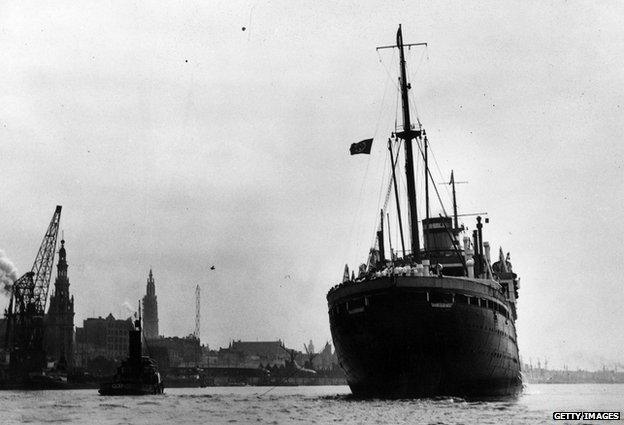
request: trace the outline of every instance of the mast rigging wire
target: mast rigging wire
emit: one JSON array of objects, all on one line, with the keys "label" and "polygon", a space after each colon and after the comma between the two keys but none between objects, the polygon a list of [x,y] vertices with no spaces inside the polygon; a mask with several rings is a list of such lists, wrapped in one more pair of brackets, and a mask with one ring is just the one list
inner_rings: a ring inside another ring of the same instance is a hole
[{"label": "mast rigging wire", "polygon": [[[389,177],[384,201],[383,206],[381,209],[384,213],[387,211],[389,199],[392,192],[393,183],[392,179],[393,178]],[[392,168],[396,167],[396,166],[400,152],[401,141],[399,141],[398,146],[397,153],[395,158],[390,157],[390,169],[391,171],[390,176],[392,175]],[[377,228],[382,226],[380,220],[376,220],[374,232],[372,241],[370,245],[373,250],[377,242]],[[367,268],[370,266],[370,254],[367,259]],[[384,160],[385,165],[390,153],[386,152],[386,160]],[[383,187],[383,182],[380,188],[380,192],[379,196],[381,197],[381,190]],[[386,175],[386,167],[384,167],[384,175]]]},{"label": "mast rigging wire", "polygon": [[[431,145],[429,144],[430,149],[429,150],[429,151],[433,157],[438,173],[439,173],[440,181],[444,181],[445,177],[442,173],[435,154],[431,149]],[[449,186],[445,184],[445,188],[448,198],[452,200],[452,195],[451,195]]]},{"label": "mast rigging wire", "polygon": [[[353,216],[349,233],[349,240],[354,240],[353,234],[354,236],[355,223],[360,221],[362,210],[364,186],[366,185],[369,167],[371,160],[370,155],[367,161],[367,165],[363,180],[362,181],[358,198],[358,206],[356,212]],[[387,77],[384,84],[384,88],[382,98],[380,105],[374,132],[373,138],[374,140],[377,136],[385,104],[386,97],[388,90],[388,81],[392,78],[387,69],[386,68]],[[378,198],[378,207],[381,199],[381,191],[383,187],[383,179],[380,188]],[[384,173],[385,173],[386,160],[383,161]],[[375,228],[374,233],[376,234],[377,221],[375,224]],[[355,243],[356,246],[352,248],[357,248],[357,243]],[[368,259],[367,261],[367,268],[368,266]]]},{"label": "mast rigging wire", "polygon": [[[444,216],[448,217],[448,213],[447,213],[441,198],[436,184],[434,180],[429,167],[427,168],[429,178],[431,179],[439,202],[441,207],[444,214]],[[420,141],[419,143],[418,141],[417,145],[422,157],[424,158],[424,153],[421,147]]]},{"label": "mast rigging wire", "polygon": [[[377,237],[377,230],[380,225],[379,219],[376,212],[377,219],[373,222],[375,223],[372,231],[373,235],[371,243],[369,244],[370,248],[367,257],[366,268],[368,269],[370,265],[370,254],[371,250],[375,248],[376,241]],[[383,187],[384,187],[386,171],[387,161],[389,154],[387,151],[385,158],[383,162],[383,170],[381,182],[378,193],[377,210],[378,210],[381,203],[382,193]]]},{"label": "mast rigging wire", "polygon": [[[418,109],[417,105],[415,101],[415,97],[414,96],[410,97],[408,95],[408,102],[411,104],[413,112],[416,117],[417,122],[420,124]],[[405,63],[406,71],[406,75],[410,75],[408,63]],[[405,82],[409,85],[409,86],[411,90],[411,81],[410,81]]]},{"label": "mast rigging wire", "polygon": [[[379,50],[376,50],[378,55],[379,61],[382,65],[384,68],[389,79],[391,79],[397,90],[401,90],[396,81],[397,77],[393,74],[392,75],[390,71],[383,61],[381,56],[379,52]],[[392,65],[396,65],[396,58],[393,54],[392,57],[394,62],[395,63]],[[394,70],[396,68],[393,66]]]},{"label": "mast rigging wire", "polygon": [[[417,74],[424,61],[423,58],[426,52],[427,60],[429,59],[428,50],[428,46],[425,46],[425,50],[421,52],[419,59],[415,61],[417,65],[413,72],[409,72],[409,65],[406,60],[406,68],[408,68],[408,75],[410,75],[410,81],[414,81]],[[431,179],[439,201],[445,216],[449,216],[446,212],[436,184],[431,173],[431,167],[428,167],[429,175]],[[435,154],[431,148],[431,144],[429,142],[429,152],[433,157],[436,168],[439,174],[440,179],[443,180],[444,178]],[[415,112],[417,122],[421,127],[418,110],[418,107],[416,103],[415,96],[411,96],[409,100]],[[450,189],[445,185],[446,194],[450,200],[451,198]],[[422,150],[419,142],[419,148],[423,157]],[[411,48],[407,50],[411,53]]]},{"label": "mast rigging wire", "polygon": [[[416,63],[416,67],[412,73],[410,70],[409,65],[406,60],[406,66],[408,75],[410,75],[410,81],[414,81],[417,74],[423,62],[423,58],[426,51],[427,55],[427,59],[429,59],[428,52],[428,46],[426,46],[425,51],[421,52],[419,60]],[[449,216],[446,211],[438,189],[432,174],[431,173],[431,168],[427,166],[428,170],[428,174],[432,181],[439,202],[445,216]],[[415,118],[421,128],[422,126],[419,117],[418,107],[414,96],[408,98],[415,114]],[[444,179],[441,170],[434,152],[433,152],[429,143],[429,152],[433,157],[436,167],[441,179]],[[419,141],[417,143],[422,156],[424,159],[424,154]],[[445,187],[447,195],[450,199],[449,187]],[[411,53],[411,48],[407,50]]]},{"label": "mast rigging wire", "polygon": [[[389,200],[390,195],[391,195],[393,184],[392,177],[389,177],[389,180],[388,187],[385,199],[384,204],[383,210],[386,211]],[[392,176],[392,168],[396,168],[396,164],[397,165],[400,152],[401,142],[403,141],[399,141],[398,146],[397,152],[395,158],[391,158],[391,172],[390,176]]]}]

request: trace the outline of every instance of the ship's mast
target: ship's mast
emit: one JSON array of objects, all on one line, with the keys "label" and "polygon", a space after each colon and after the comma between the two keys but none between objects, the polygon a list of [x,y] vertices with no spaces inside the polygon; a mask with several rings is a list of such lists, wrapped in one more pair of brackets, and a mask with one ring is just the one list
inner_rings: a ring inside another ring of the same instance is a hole
[{"label": "ship's mast", "polygon": [[451,174],[451,179],[453,202],[454,223],[454,228],[458,230],[458,217],[457,210],[456,195],[455,184],[454,173],[452,169]]},{"label": "ship's mast", "polygon": [[384,235],[384,223],[383,208],[380,212],[380,229],[377,233],[379,249],[379,259],[382,264],[385,264],[385,258]]},{"label": "ship's mast", "polygon": [[424,172],[425,182],[425,192],[426,218],[428,221],[430,217],[429,196],[429,183],[428,152],[428,140],[425,132],[423,129],[424,143],[424,162],[425,168]]},{"label": "ship's mast", "polygon": [[390,226],[389,213],[386,213],[388,229],[388,238],[390,253],[390,261],[392,262],[394,261],[394,257],[393,252],[391,235],[390,230]]},{"label": "ship's mast", "polygon": [[408,91],[410,87],[407,82],[405,65],[404,48],[402,36],[401,25],[399,25],[397,36],[397,43],[400,53],[400,66],[401,76],[400,80],[403,115],[403,131],[396,134],[404,140],[406,160],[407,191],[410,216],[411,245],[412,255],[417,262],[420,258],[420,248],[418,222],[416,193],[415,189],[413,156],[412,149],[412,139],[418,135],[420,131],[413,131],[411,125],[409,107]]}]

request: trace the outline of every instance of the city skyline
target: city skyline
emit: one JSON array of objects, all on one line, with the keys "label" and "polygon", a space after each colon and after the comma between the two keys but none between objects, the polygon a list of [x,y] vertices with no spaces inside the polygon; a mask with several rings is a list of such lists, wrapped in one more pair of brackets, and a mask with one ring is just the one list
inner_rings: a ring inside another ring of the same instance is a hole
[{"label": "city skyline", "polygon": [[[429,42],[428,49],[410,51],[412,94],[440,168],[440,183],[454,170],[457,179],[470,181],[457,189],[461,213],[488,211],[485,239],[508,252],[522,283],[518,308],[518,340],[522,359],[549,357],[551,364],[595,368],[623,361],[624,337],[619,330],[624,314],[619,304],[622,247],[617,238],[624,230],[617,208],[624,200],[622,95],[612,88],[622,86],[624,59],[619,53],[624,32],[617,20],[624,6],[613,1],[599,5],[577,2],[561,4],[485,2],[475,5],[444,3],[430,5],[320,2],[303,8],[287,2],[217,2],[147,8],[131,4],[6,5],[0,54],[7,69],[0,87],[5,96],[0,105],[0,137],[4,138],[1,248],[22,274],[30,268],[54,205],[63,205],[61,227],[65,232],[76,325],[86,318],[127,311],[144,295],[146,272],[154,268],[161,333],[184,336],[193,333],[195,284],[202,289],[202,342],[223,347],[232,339],[282,340],[295,347],[311,338],[319,345],[330,339],[325,293],[340,280],[346,262],[352,269],[365,261],[377,215],[378,179],[384,169],[385,141],[394,126],[394,58],[390,52],[375,53],[375,47],[392,43],[397,24],[402,23],[406,42]],[[375,136],[371,157],[349,157],[349,144]]]}]

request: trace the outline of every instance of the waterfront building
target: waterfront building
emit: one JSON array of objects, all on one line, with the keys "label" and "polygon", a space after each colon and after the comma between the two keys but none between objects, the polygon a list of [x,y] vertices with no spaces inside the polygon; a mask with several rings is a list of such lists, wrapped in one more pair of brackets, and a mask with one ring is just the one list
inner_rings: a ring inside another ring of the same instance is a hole
[{"label": "waterfront building", "polygon": [[219,363],[224,366],[248,367],[255,368],[261,365],[266,366],[284,366],[290,358],[289,352],[283,348],[283,343],[281,340],[273,341],[239,341],[233,341],[227,349],[221,349],[219,352]]},{"label": "waterfront building", "polygon": [[157,297],[155,291],[155,282],[153,276],[152,269],[150,269],[147,284],[146,294],[143,298],[143,332],[145,339],[149,340],[152,339],[157,339],[159,335],[158,322],[158,312]]},{"label": "waterfront building", "polygon": [[78,366],[86,367],[89,361],[99,357],[114,361],[120,361],[128,357],[129,335],[129,331],[133,329],[133,323],[132,318],[122,319],[115,319],[113,315],[109,314],[106,318],[88,318],[83,321],[83,327],[76,327],[76,362]]},{"label": "waterfront building", "polygon": [[152,358],[156,360],[161,369],[185,367],[196,367],[200,365],[202,361],[202,349],[200,345],[200,341],[192,335],[185,337],[161,337],[147,341],[146,348],[149,352]]}]

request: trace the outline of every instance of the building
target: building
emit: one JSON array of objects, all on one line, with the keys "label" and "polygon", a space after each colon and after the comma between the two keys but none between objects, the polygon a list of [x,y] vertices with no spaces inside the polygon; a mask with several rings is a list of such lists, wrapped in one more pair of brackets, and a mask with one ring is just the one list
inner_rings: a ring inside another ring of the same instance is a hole
[{"label": "building", "polygon": [[114,361],[119,361],[128,357],[129,337],[129,331],[133,329],[133,323],[132,318],[122,319],[115,319],[113,315],[109,314],[106,318],[88,318],[83,321],[83,327],[76,327],[76,364],[83,367],[87,367],[89,361],[99,357]]},{"label": "building", "polygon": [[[338,361],[337,356],[330,343],[327,341],[324,347],[318,354],[317,352],[312,361],[313,369],[318,370],[330,370],[338,365]],[[314,351],[310,350],[312,352]]]},{"label": "building", "polygon": [[72,366],[74,362],[74,297],[69,294],[69,281],[67,273],[68,267],[66,257],[65,241],[61,239],[61,247],[59,250],[59,260],[57,264],[57,276],[54,285],[54,292],[50,297],[50,302],[48,312],[45,319],[46,328],[45,331],[45,343],[46,353],[49,358],[60,365]]},{"label": "building", "polygon": [[202,350],[199,339],[191,335],[183,338],[177,337],[161,337],[147,341],[145,345],[144,349],[157,363],[160,369],[187,367],[196,367],[200,365],[202,361]]},{"label": "building", "polygon": [[318,353],[314,353],[314,347],[311,342],[307,347],[307,353],[286,348],[281,340],[273,341],[243,341],[239,340],[231,342],[228,348],[221,348],[217,351],[211,350],[206,350],[201,364],[207,364],[211,367],[228,367],[251,368],[285,367],[294,359],[298,365],[317,370],[331,370],[338,367],[338,359],[329,342],[325,344],[324,348]]},{"label": "building", "polygon": [[159,335],[158,320],[158,312],[157,297],[155,293],[155,284],[152,272],[151,268],[147,281],[147,287],[146,294],[143,298],[143,333],[146,340],[157,339]]},{"label": "building", "polygon": [[231,343],[229,348],[219,350],[219,365],[226,367],[246,367],[273,366],[284,366],[290,358],[290,354],[283,346],[283,342],[279,340],[277,341],[244,341],[238,340]]}]

